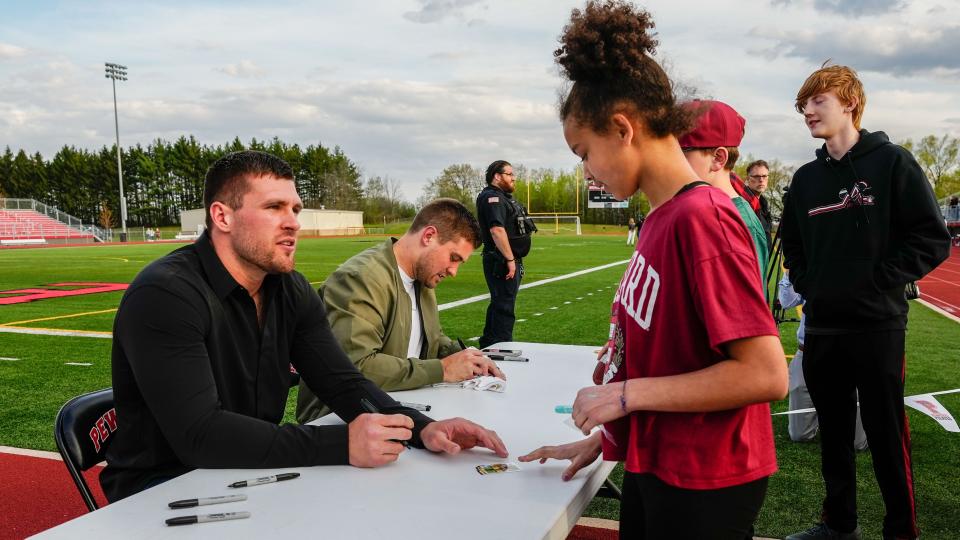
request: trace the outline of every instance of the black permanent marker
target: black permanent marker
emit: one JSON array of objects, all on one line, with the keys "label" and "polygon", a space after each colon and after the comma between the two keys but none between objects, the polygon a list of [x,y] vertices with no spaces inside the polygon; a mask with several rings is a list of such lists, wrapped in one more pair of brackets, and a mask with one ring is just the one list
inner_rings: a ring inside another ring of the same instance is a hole
[{"label": "black permanent marker", "polygon": [[235,495],[217,496],[213,497],[189,499],[185,500],[180,500],[169,503],[168,506],[173,509],[186,508],[208,505],[243,501],[247,500],[247,496],[243,494],[237,494]]},{"label": "black permanent marker", "polygon": [[492,360],[497,361],[527,362],[529,362],[528,358],[520,356],[508,355],[495,354],[485,353],[485,355]]},{"label": "black permanent marker", "polygon": [[192,524],[213,522],[240,519],[245,519],[251,516],[250,512],[241,511],[243,512],[217,513],[204,515],[182,516],[166,519],[165,523],[169,526],[187,525]]},{"label": "black permanent marker", "polygon": [[[375,406],[368,400],[365,398],[361,398],[360,401],[363,408],[369,413],[375,414],[379,413],[379,409]],[[408,441],[404,440],[390,439],[390,441],[399,443],[406,448],[410,448]]]},{"label": "black permanent marker", "polygon": [[264,484],[276,482],[293,479],[299,477],[301,473],[282,473],[276,475],[235,482],[227,486],[233,488],[249,487]]},{"label": "black permanent marker", "polygon": [[428,404],[422,404],[409,402],[405,402],[399,401],[401,402],[397,402],[402,406],[416,410],[421,411],[430,411],[432,407]]}]

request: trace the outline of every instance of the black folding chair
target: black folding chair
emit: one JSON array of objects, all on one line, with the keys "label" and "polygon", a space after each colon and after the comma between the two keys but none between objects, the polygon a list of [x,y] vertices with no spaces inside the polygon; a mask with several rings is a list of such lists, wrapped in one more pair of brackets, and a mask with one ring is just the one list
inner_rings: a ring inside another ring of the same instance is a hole
[{"label": "black folding chair", "polygon": [[81,473],[103,461],[108,446],[117,427],[112,387],[76,397],[67,402],[57,414],[54,435],[57,447],[69,472],[89,510],[93,511],[99,508],[91,490]]}]

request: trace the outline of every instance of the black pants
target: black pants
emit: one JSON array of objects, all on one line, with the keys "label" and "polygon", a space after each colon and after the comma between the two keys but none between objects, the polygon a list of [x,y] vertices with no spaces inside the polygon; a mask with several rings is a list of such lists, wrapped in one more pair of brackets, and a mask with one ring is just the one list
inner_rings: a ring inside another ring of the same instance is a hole
[{"label": "black pants", "polygon": [[822,468],[826,491],[822,515],[824,522],[837,531],[846,532],[853,530],[857,524],[855,451],[853,444],[856,421],[856,390],[859,394],[861,418],[872,456],[875,475],[886,507],[883,529],[884,535],[911,538],[918,536],[914,495],[910,434],[903,401],[905,369],[904,348],[905,330],[835,335],[806,334],[803,369],[807,386],[819,418]]},{"label": "black pants", "polygon": [[762,478],[745,484],[712,490],[697,490],[678,488],[665,483],[653,474],[640,474],[625,472],[623,480],[619,536],[621,540],[633,539],[656,540],[664,539],[677,540],[743,540],[751,537],[753,526],[766,494],[768,477]]},{"label": "black pants", "polygon": [[522,259],[516,259],[516,271],[514,276],[511,280],[504,279],[506,272],[506,264],[502,257],[499,253],[483,252],[483,269],[486,282],[491,298],[486,312],[485,327],[479,342],[481,348],[500,342],[513,341],[513,329],[515,321],[515,304],[523,273]]}]

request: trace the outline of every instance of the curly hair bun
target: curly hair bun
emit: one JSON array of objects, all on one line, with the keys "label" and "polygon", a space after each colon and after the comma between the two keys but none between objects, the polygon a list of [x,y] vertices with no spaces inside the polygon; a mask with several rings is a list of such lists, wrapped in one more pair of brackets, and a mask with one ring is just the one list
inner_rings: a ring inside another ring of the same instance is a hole
[{"label": "curly hair bun", "polygon": [[607,128],[613,111],[628,113],[642,119],[651,134],[658,137],[670,135],[678,136],[692,128],[696,113],[678,106],[672,83],[665,72],[652,56],[658,43],[653,32],[654,23],[649,13],[621,0],[590,0],[582,10],[572,10],[571,20],[560,37],[560,48],[554,52],[555,59],[568,79],[573,83],[569,91],[560,103],[560,118],[564,121],[571,117],[590,124],[596,132],[603,133]]},{"label": "curly hair bun", "polygon": [[554,52],[554,56],[568,79],[574,82],[596,83],[614,80],[624,76],[631,78],[643,78],[644,63],[654,52],[658,42],[650,31],[655,25],[650,14],[620,0],[606,0],[602,2],[590,0],[583,9],[573,9],[570,23],[566,25],[560,38],[561,47]]}]

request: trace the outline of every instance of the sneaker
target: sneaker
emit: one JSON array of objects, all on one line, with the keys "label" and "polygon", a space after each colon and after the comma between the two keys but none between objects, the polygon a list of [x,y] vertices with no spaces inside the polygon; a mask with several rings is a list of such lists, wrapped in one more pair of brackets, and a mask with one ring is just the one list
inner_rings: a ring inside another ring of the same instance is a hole
[{"label": "sneaker", "polygon": [[807,530],[787,536],[784,540],[861,540],[861,530],[859,526],[849,533],[842,533],[834,530],[824,523],[820,523]]}]

